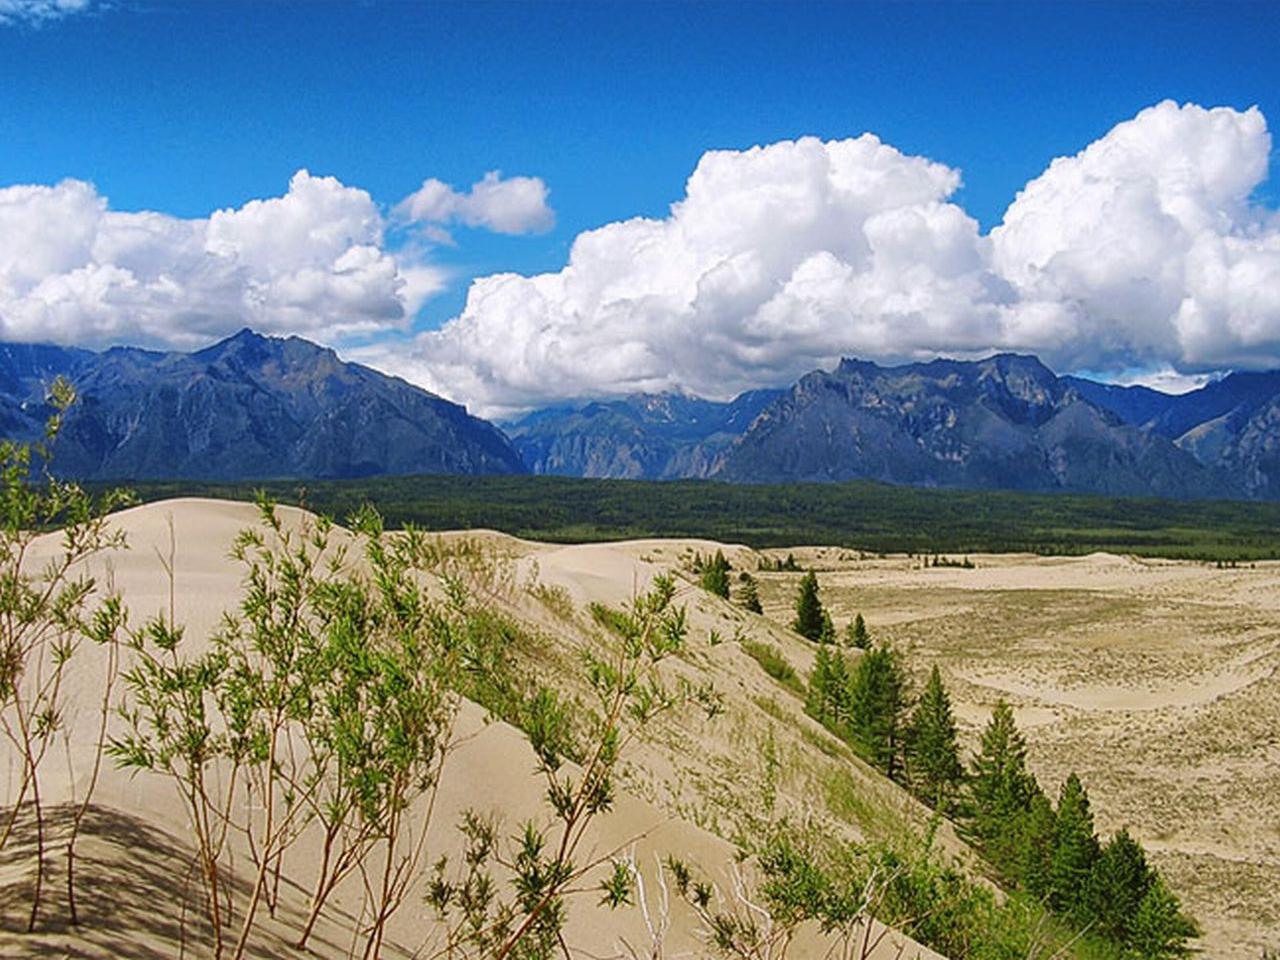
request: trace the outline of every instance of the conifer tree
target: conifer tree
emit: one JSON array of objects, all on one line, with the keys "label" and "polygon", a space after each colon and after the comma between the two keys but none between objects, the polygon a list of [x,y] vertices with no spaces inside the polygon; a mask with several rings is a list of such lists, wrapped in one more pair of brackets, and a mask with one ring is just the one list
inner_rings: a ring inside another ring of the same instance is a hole
[{"label": "conifer tree", "polygon": [[796,616],[792,628],[802,636],[817,643],[822,637],[824,622],[824,610],[818,594],[819,588],[816,574],[811,570],[802,578],[797,594],[795,605]]},{"label": "conifer tree", "polygon": [[939,668],[935,664],[909,722],[907,733],[908,755],[911,785],[916,794],[936,809],[943,812],[948,810],[963,778],[963,769],[959,757],[956,727],[948,694],[944,686]]},{"label": "conifer tree", "polygon": [[1050,883],[1049,899],[1052,907],[1062,913],[1070,913],[1087,921],[1084,899],[1085,886],[1100,852],[1087,792],[1076,774],[1072,772],[1062,786],[1058,804]]},{"label": "conifer tree", "polygon": [[1187,940],[1199,935],[1198,926],[1182,912],[1178,899],[1165,885],[1162,879],[1156,876],[1134,915],[1131,931],[1130,944],[1134,955],[1145,960],[1167,960],[1188,955]]},{"label": "conifer tree", "polygon": [[1022,887],[1038,900],[1045,900],[1049,895],[1051,884],[1051,872],[1056,829],[1056,815],[1051,801],[1036,784],[1026,811],[1021,817],[1020,840],[1020,861],[1018,869],[1018,878]]},{"label": "conifer tree", "polygon": [[901,775],[905,719],[908,702],[907,680],[898,653],[888,645],[871,649],[858,658],[850,676],[848,691],[848,721],[853,744],[868,761],[896,780]]},{"label": "conifer tree", "polygon": [[1123,829],[1107,843],[1096,860],[1087,881],[1084,900],[1087,912],[1095,928],[1116,943],[1128,944],[1131,939],[1133,925],[1139,909],[1155,878],[1154,871],[1148,866],[1143,848]]},{"label": "conifer tree", "polygon": [[822,616],[822,628],[819,642],[823,644],[834,644],[836,640],[835,628],[832,620],[828,612],[824,610]]},{"label": "conifer tree", "polygon": [[730,583],[728,575],[730,566],[722,551],[718,549],[713,558],[701,566],[701,572],[700,581],[703,588],[716,595],[728,599],[730,592]]},{"label": "conifer tree", "polygon": [[737,601],[740,606],[749,611],[758,614],[763,613],[758,591],[758,586],[754,577],[744,571],[740,576],[740,583],[738,591]]},{"label": "conifer tree", "polygon": [[834,718],[832,710],[833,700],[833,675],[832,662],[833,654],[824,646],[818,649],[815,658],[814,667],[810,677],[806,700],[806,712],[821,723],[829,726]]},{"label": "conifer tree", "polygon": [[870,647],[870,638],[862,614],[858,612],[846,631],[846,639],[849,646],[865,650]]},{"label": "conifer tree", "polygon": [[828,697],[828,709],[831,719],[828,726],[838,735],[847,740],[851,739],[850,726],[850,718],[851,674],[849,661],[842,652],[835,650],[830,655],[830,679]]},{"label": "conifer tree", "polygon": [[1026,768],[1026,742],[1016,727],[1011,707],[1002,699],[996,704],[990,720],[981,737],[979,752],[973,759],[966,800],[966,824],[968,835],[977,840],[993,863],[1006,872],[1017,866],[1019,850],[1016,830],[1021,818],[1029,809],[1037,788],[1035,781]]},{"label": "conifer tree", "polygon": [[806,711],[830,730],[844,739],[850,739],[848,717],[850,675],[846,656],[838,650],[820,646],[817,652],[806,699]]}]

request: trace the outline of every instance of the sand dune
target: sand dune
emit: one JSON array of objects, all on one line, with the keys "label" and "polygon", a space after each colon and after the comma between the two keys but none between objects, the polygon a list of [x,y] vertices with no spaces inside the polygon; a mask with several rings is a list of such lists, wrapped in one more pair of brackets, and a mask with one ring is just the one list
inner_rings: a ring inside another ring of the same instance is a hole
[{"label": "sand dune", "polygon": [[[831,548],[796,548],[798,562],[819,569],[824,596],[839,626],[862,611],[874,635],[900,645],[920,674],[937,661],[946,675],[965,734],[972,742],[997,696],[1009,697],[1030,740],[1033,769],[1051,791],[1074,768],[1092,794],[1100,831],[1130,826],[1204,925],[1211,956],[1247,960],[1280,937],[1273,891],[1280,880],[1280,747],[1274,722],[1280,708],[1280,563],[1234,570],[1099,554],[1081,558],[975,555],[976,569],[923,568],[915,557],[870,558]],[[811,819],[833,835],[853,841],[876,837],[888,821],[924,823],[927,811],[851,756],[733,641],[745,637],[773,644],[801,675],[811,667],[813,650],[784,627],[799,574],[758,573],[767,616],[755,616],[710,597],[685,577],[676,582],[690,625],[690,651],[672,667],[680,677],[713,684],[724,697],[725,712],[713,722],[669,722],[637,744],[624,767],[618,807],[588,838],[593,852],[628,851],[644,869],[652,893],[656,858],[673,850],[727,888],[733,836],[762,805],[766,781],[774,784],[777,813]],[[86,924],[72,932],[53,925],[35,939],[13,933],[23,906],[25,874],[16,861],[0,866],[0,954],[153,958],[200,954],[201,933],[184,810],[167,781],[127,775],[107,766],[86,829],[81,878]],[[544,640],[552,677],[593,641],[587,604],[622,605],[645,589],[656,574],[683,567],[691,555],[723,549],[736,566],[753,570],[757,556],[746,548],[697,540],[648,540],[571,546],[528,542],[488,530],[440,534],[441,541],[472,557],[474,587],[487,603],[525,624]],[[94,559],[93,572],[123,591],[136,619],[167,610],[172,597],[165,568],[172,552],[174,612],[197,647],[238,599],[242,572],[227,556],[237,532],[257,521],[254,506],[186,498],[128,510],[115,517],[131,548]],[[457,851],[456,820],[468,807],[490,810],[510,824],[545,815],[543,786],[523,734],[469,706],[461,713],[440,799],[432,850]],[[85,648],[69,677],[66,752],[44,770],[46,796],[54,802],[83,797],[97,709],[102,652]],[[590,898],[570,910],[569,943],[584,956],[618,956],[647,937],[639,911],[602,912]],[[264,923],[249,955],[284,956],[306,898],[286,873],[278,919]],[[338,958],[349,951],[359,891],[343,888],[316,933],[315,955]],[[386,956],[408,956],[430,936],[431,922],[416,892],[393,926]],[[680,905],[674,906],[667,956],[704,956],[698,922]],[[821,802],[833,777],[846,777],[863,801],[849,808]],[[0,805],[15,790],[15,757],[0,748]],[[302,842],[292,854],[295,872],[303,874],[316,845]],[[944,824],[942,847],[963,859],[969,852]],[[286,522],[297,525],[306,515],[285,509]],[[47,538],[35,548],[33,563],[51,546]],[[904,957],[933,955],[910,944]],[[898,949],[886,942],[878,956],[893,957]],[[50,885],[61,889],[56,857]]]},{"label": "sand dune", "polygon": [[[750,749],[765,716],[756,702],[780,693],[736,645],[708,646],[709,630],[745,631],[785,647],[800,668],[808,655],[805,645],[771,622],[712,603],[687,583],[680,589],[690,605],[699,671],[713,676],[731,701],[725,719],[702,731],[663,730],[661,741],[639,745],[614,810],[593,825],[583,857],[625,852],[640,864],[651,892],[658,890],[654,864],[672,851],[726,889],[735,849],[724,837],[736,808],[749,802],[760,772]],[[208,933],[202,926],[184,809],[172,784],[156,776],[126,774],[108,762],[103,769],[81,847],[80,885],[84,923],[70,931],[57,920],[63,913],[61,864],[53,857],[47,915],[54,919],[36,936],[18,934],[30,870],[18,855],[0,870],[0,956],[60,955],[153,958],[205,954]],[[183,498],[124,511],[112,521],[127,534],[130,548],[94,558],[92,572],[122,592],[136,619],[169,610],[187,627],[189,642],[197,649],[239,597],[242,572],[228,557],[237,532],[257,521],[252,505]],[[493,600],[551,633],[570,650],[588,638],[581,616],[562,622],[532,598],[530,582],[563,587],[578,607],[590,602],[621,605],[688,550],[712,551],[717,545],[699,541],[654,541],[573,547],[530,544],[497,533],[454,534],[494,558],[487,583]],[[468,703],[459,716],[434,816],[430,845],[434,855],[460,850],[455,825],[467,808],[493,812],[512,832],[524,819],[549,820],[533,755],[523,735]],[[104,652],[87,646],[78,653],[68,677],[67,736],[41,774],[46,804],[75,801],[84,795],[97,725]],[[589,895],[571,906],[566,940],[577,956],[623,956],[627,945],[644,948],[649,936],[639,910],[599,910]],[[290,852],[276,918],[263,921],[248,954],[260,958],[298,955],[289,945],[307,898],[291,877],[308,873],[319,850],[314,838],[305,838]],[[352,882],[339,889],[311,945],[314,956],[341,958],[349,951],[360,893]],[[419,886],[393,924],[385,956],[409,956],[434,934]],[[687,906],[674,902],[666,956],[699,956],[706,952],[699,924]],[[821,770],[801,764],[784,772],[783,802],[796,802]],[[16,786],[16,758],[0,747],[0,805],[11,803]],[[874,956],[931,958],[933,954],[892,935]],[[896,790],[855,762],[866,789],[896,796]],[[247,883],[247,851],[235,848],[240,886]],[[45,537],[34,550],[33,563],[54,546]],[[825,949],[813,938],[797,956]],[[299,524],[304,514],[286,509],[286,523]],[[919,814],[900,798],[907,816]],[[857,837],[856,823],[840,827]]]}]

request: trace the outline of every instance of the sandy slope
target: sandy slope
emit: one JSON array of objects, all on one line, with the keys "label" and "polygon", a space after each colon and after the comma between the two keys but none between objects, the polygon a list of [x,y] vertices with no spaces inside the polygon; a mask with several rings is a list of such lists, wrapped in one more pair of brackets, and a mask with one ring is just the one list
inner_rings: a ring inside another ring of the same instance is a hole
[{"label": "sandy slope", "polygon": [[[865,767],[840,753],[841,747],[803,716],[795,699],[761,672],[730,638],[748,634],[778,644],[801,671],[811,658],[806,645],[764,618],[743,614],[687,585],[681,591],[691,608],[692,650],[678,668],[694,678],[710,677],[725,694],[726,711],[719,720],[698,727],[672,720],[632,755],[615,811],[601,820],[587,842],[594,854],[629,851],[645,869],[653,892],[655,859],[673,851],[723,885],[733,857],[730,835],[743,812],[764,803],[825,819],[852,838],[875,831],[868,810],[919,819],[921,810]],[[170,784],[153,776],[128,776],[108,764],[103,768],[81,853],[82,928],[68,932],[54,920],[37,938],[17,934],[29,875],[16,855],[0,867],[0,956],[50,955],[153,958],[205,954],[183,810]],[[236,602],[242,574],[227,555],[237,531],[256,522],[255,508],[243,504],[185,498],[122,512],[115,521],[128,535],[129,549],[95,559],[94,572],[121,589],[136,619],[167,610],[170,600],[196,646]],[[707,543],[662,541],[578,547],[529,544],[493,533],[452,534],[484,559],[471,567],[476,590],[544,633],[552,656],[568,660],[592,638],[586,617],[538,600],[538,585],[563,587],[578,608],[591,601],[619,605],[691,549],[715,549]],[[545,820],[544,787],[522,734],[502,723],[487,723],[478,707],[468,706],[460,716],[434,821],[431,852],[457,850],[456,822],[465,808],[492,812],[511,828],[530,817]],[[42,773],[45,801],[52,804],[84,795],[105,661],[101,652],[87,647],[78,654],[68,680],[67,742]],[[589,894],[571,907],[568,942],[580,956],[618,956],[626,943],[642,947],[649,942],[640,912],[594,910],[596,896]],[[249,951],[256,958],[295,955],[288,943],[306,900],[289,876],[304,874],[317,844],[304,840],[287,863],[278,921],[266,923]],[[340,891],[312,946],[320,957],[346,956],[359,892],[350,884]],[[416,891],[394,925],[386,956],[407,956],[431,938],[431,922]],[[809,809],[836,767],[868,801],[847,813]],[[667,956],[703,955],[699,930],[686,908],[674,905]],[[0,747],[0,806],[12,799],[16,763],[8,745]],[[898,945],[890,937],[876,956],[896,957]],[[54,892],[47,915],[61,917],[61,893]],[[240,850],[239,884],[247,883],[247,860]],[[52,887],[61,889],[61,865],[55,857]],[[805,745],[824,738],[830,756]],[[172,595],[164,570],[171,557],[174,574]],[[933,955],[910,945],[904,957]],[[818,954],[813,943],[793,955]],[[773,759],[760,753],[767,739]],[[726,641],[711,645],[712,630]]]}]

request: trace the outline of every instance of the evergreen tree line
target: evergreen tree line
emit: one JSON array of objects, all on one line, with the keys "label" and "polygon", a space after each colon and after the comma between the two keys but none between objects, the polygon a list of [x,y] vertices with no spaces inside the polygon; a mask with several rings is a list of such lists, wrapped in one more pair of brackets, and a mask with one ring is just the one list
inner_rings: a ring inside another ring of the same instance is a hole
[{"label": "evergreen tree line", "polygon": [[[901,654],[889,644],[871,644],[858,655],[824,643],[818,647],[806,699],[807,712],[855,749],[857,753],[932,808],[956,821],[963,835],[981,851],[1005,883],[1026,891],[1080,930],[1113,946],[1120,956],[1153,960],[1182,956],[1198,931],[1136,841],[1123,829],[1104,843],[1097,836],[1087,790],[1074,772],[1063,782],[1056,806],[1026,767],[1027,743],[1015,724],[1012,708],[1002,700],[997,704],[969,764],[962,763],[951,702],[940,671],[935,664],[919,697],[914,697]],[[797,594],[797,616],[817,598],[816,578],[809,574]]]},{"label": "evergreen tree line", "polygon": [[932,559],[927,553],[924,557],[924,567],[971,569],[975,569],[975,566],[968,557],[958,560],[936,554],[932,555]]}]

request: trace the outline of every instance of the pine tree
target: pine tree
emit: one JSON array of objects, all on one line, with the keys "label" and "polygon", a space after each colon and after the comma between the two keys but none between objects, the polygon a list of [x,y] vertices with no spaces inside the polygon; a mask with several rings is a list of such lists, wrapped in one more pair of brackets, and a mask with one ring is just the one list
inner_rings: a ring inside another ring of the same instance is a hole
[{"label": "pine tree", "polygon": [[1037,784],[1020,822],[1020,827],[1018,879],[1022,887],[1038,900],[1043,900],[1048,897],[1051,885],[1051,874],[1056,828],[1056,816],[1052,803]]},{"label": "pine tree", "polygon": [[758,591],[758,586],[754,577],[744,571],[740,576],[740,584],[738,592],[737,601],[740,606],[749,611],[758,614],[763,613]]},{"label": "pine tree", "polygon": [[981,845],[989,860],[1006,873],[1018,868],[1019,842],[1015,832],[1039,787],[1026,768],[1026,742],[1016,727],[1011,707],[1001,699],[993,710],[992,716],[981,737],[979,753],[973,758],[966,799],[966,832]]},{"label": "pine tree", "polygon": [[850,677],[847,660],[839,650],[820,646],[816,652],[814,669],[810,677],[809,689],[806,698],[806,711],[825,726],[844,739],[849,739],[848,712],[849,684]]},{"label": "pine tree", "polygon": [[830,654],[830,681],[828,697],[828,708],[831,718],[828,726],[839,736],[846,740],[851,740],[850,718],[851,676],[849,660],[837,649]]},{"label": "pine tree", "polygon": [[709,561],[701,565],[701,574],[700,581],[703,588],[716,595],[728,599],[730,592],[730,583],[728,573],[731,568],[722,551],[718,549],[713,558]]},{"label": "pine tree", "polygon": [[802,636],[817,643],[822,637],[824,622],[824,610],[818,594],[819,588],[816,574],[810,570],[802,579],[797,594],[795,605],[796,617],[793,623],[793,629]]},{"label": "pine tree", "polygon": [[1063,784],[1059,797],[1050,882],[1049,900],[1052,907],[1059,912],[1072,914],[1087,921],[1087,909],[1084,902],[1085,886],[1100,852],[1087,793],[1077,775],[1073,772]]},{"label": "pine tree", "polygon": [[870,647],[870,638],[862,614],[858,613],[848,627],[846,631],[846,639],[849,646],[865,650]]},{"label": "pine tree", "polygon": [[1155,878],[1153,870],[1148,866],[1143,848],[1125,830],[1121,830],[1105,845],[1093,866],[1086,884],[1084,901],[1088,917],[1094,928],[1118,944],[1126,945],[1131,941],[1132,928],[1139,909]]},{"label": "pine tree", "polygon": [[821,723],[829,726],[833,720],[833,686],[832,653],[825,647],[819,647],[815,657],[814,667],[810,677],[806,700],[806,712]]},{"label": "pine tree", "polygon": [[1178,899],[1165,885],[1157,874],[1134,915],[1131,928],[1130,943],[1134,954],[1142,960],[1167,960],[1188,955],[1187,940],[1199,935],[1198,926],[1182,912]]},{"label": "pine tree", "polygon": [[956,729],[949,696],[944,686],[939,668],[935,664],[910,720],[907,731],[908,756],[911,783],[915,793],[940,812],[947,812],[963,778],[963,768],[960,762]]},{"label": "pine tree", "polygon": [[828,612],[824,610],[822,616],[822,628],[819,642],[823,644],[834,644],[836,640],[835,628],[832,620]]},{"label": "pine tree", "polygon": [[904,720],[908,704],[907,680],[898,653],[888,645],[866,651],[854,664],[848,687],[848,718],[851,738],[855,747],[868,761],[894,779],[900,778],[905,724]]}]

